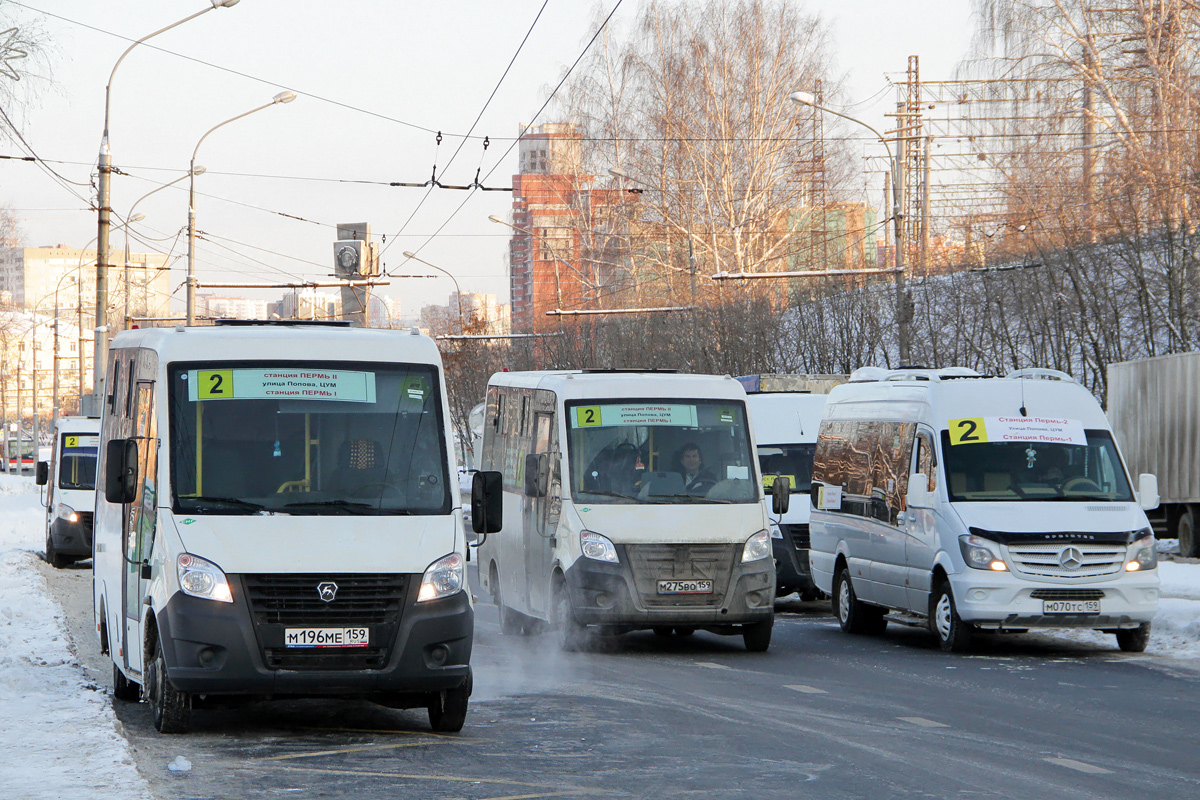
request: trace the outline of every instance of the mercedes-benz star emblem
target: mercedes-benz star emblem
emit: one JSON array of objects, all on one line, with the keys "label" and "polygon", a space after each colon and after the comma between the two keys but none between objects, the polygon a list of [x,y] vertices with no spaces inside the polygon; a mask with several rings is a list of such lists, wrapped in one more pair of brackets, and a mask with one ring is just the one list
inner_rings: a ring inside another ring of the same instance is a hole
[{"label": "mercedes-benz star emblem", "polygon": [[1060,553],[1058,560],[1061,567],[1070,570],[1077,570],[1083,565],[1083,554],[1081,550],[1076,547],[1072,546],[1063,549]]},{"label": "mercedes-benz star emblem", "polygon": [[327,603],[332,602],[335,598],[338,588],[335,582],[321,582],[317,587],[320,598]]}]

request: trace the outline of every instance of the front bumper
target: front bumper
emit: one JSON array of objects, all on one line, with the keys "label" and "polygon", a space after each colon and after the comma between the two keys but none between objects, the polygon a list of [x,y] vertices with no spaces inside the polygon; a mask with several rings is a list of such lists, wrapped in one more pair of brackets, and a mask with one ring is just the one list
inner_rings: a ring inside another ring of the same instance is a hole
[{"label": "front bumper", "polygon": [[[565,573],[568,592],[575,618],[579,623],[610,626],[619,630],[633,630],[664,626],[696,627],[722,633],[737,632],[735,627],[764,621],[773,618],[775,591],[775,570],[771,558],[742,564],[741,545],[618,545],[619,564],[580,558]],[[658,580],[686,580],[706,577],[713,581],[713,594],[658,595],[656,589]]]},{"label": "front bumper", "polygon": [[92,520],[90,514],[81,513],[79,521],[71,522],[57,516],[50,524],[49,534],[55,550],[62,555],[78,557],[92,557]]},{"label": "front bumper", "polygon": [[[1102,581],[1062,583],[1034,582],[1005,573],[974,571],[973,575],[962,573],[950,578],[958,615],[965,621],[986,629],[1072,628],[1107,629],[1131,628],[1151,620],[1157,609],[1160,586],[1156,569],[1143,572],[1123,573],[1119,578]],[[1046,614],[1043,604],[1046,600],[1063,599],[1082,599],[1100,593],[1100,614]]]},{"label": "front bumper", "polygon": [[[252,611],[241,576],[230,575],[235,602],[223,603],[176,593],[156,615],[169,679],[178,689],[195,694],[268,696],[387,696],[418,695],[459,687],[467,678],[472,647],[473,611],[467,591],[443,599],[415,604],[420,575],[409,579],[403,606],[394,626],[371,626],[372,645],[378,643],[383,651],[374,665],[358,653],[359,648],[323,648],[319,651],[282,649],[284,624],[263,623],[262,614]],[[293,653],[298,656],[312,655],[308,663],[284,661]],[[375,641],[381,632],[389,633],[385,641]],[[325,627],[318,619],[312,620],[312,627]]]},{"label": "front bumper", "polygon": [[782,538],[772,540],[773,557],[775,561],[777,578],[777,594],[784,595],[794,592],[802,593],[815,591],[816,587],[811,577],[809,561],[809,528],[807,524],[783,524],[779,526]]}]

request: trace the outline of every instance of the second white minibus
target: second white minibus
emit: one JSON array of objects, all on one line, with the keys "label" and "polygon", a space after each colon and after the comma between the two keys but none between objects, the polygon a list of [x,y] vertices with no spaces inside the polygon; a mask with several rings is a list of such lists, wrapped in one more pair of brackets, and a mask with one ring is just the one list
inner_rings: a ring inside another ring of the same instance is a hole
[{"label": "second white minibus", "polygon": [[751,426],[741,385],[730,377],[626,371],[496,373],[488,384],[480,466],[503,473],[504,528],[483,538],[477,551],[481,584],[500,608],[502,632],[528,631],[548,622],[558,631],[567,650],[584,645],[590,628],[613,634],[648,628],[661,635],[689,635],[698,629],[743,636],[746,648],[761,652],[769,647],[774,615],[775,573]]}]

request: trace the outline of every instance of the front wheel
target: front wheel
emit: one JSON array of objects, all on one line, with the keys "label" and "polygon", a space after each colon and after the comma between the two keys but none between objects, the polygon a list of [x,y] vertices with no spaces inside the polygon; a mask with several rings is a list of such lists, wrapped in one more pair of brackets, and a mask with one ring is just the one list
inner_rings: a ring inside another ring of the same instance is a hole
[{"label": "front wheel", "polygon": [[751,652],[764,652],[768,650],[771,641],[773,625],[773,617],[757,623],[743,626],[742,632],[745,648]]},{"label": "front wheel", "polygon": [[948,652],[966,652],[970,650],[972,642],[973,626],[962,621],[958,614],[950,585],[947,581],[942,581],[936,588],[931,601],[930,622],[933,633],[937,636],[941,650]]},{"label": "front wheel", "polygon": [[160,639],[156,635],[153,655],[147,671],[147,697],[152,709],[154,726],[161,733],[185,733],[190,725],[191,695],[175,688],[168,677]]},{"label": "front wheel", "polygon": [[440,691],[432,696],[428,709],[429,718],[432,730],[439,733],[457,733],[463,728],[473,685],[472,673],[468,670],[468,676],[462,685],[453,689]]},{"label": "front wheel", "polygon": [[844,566],[837,574],[833,588],[834,610],[843,631],[855,634],[881,634],[886,628],[885,609],[867,604],[858,600],[852,585],[848,568]]},{"label": "front wheel", "polygon": [[74,562],[74,559],[65,556],[59,553],[54,546],[52,536],[47,534],[45,550],[46,554],[46,561],[52,565],[55,569],[62,569]]},{"label": "front wheel", "polygon": [[1194,511],[1192,506],[1186,506],[1179,519],[1177,529],[1180,557],[1200,557],[1200,537],[1197,537]]},{"label": "front wheel", "polygon": [[585,649],[588,635],[587,628],[576,620],[572,609],[568,592],[565,585],[560,584],[555,588],[553,610],[555,632],[562,650],[568,652],[574,652]]},{"label": "front wheel", "polygon": [[504,603],[501,584],[494,564],[491,573],[491,580],[493,588],[493,600],[498,609],[500,631],[503,636],[520,635],[525,632],[520,616],[514,610],[507,607]]},{"label": "front wheel", "polygon": [[1136,628],[1128,629],[1119,629],[1116,633],[1116,640],[1121,651],[1140,653],[1145,651],[1148,645],[1151,629],[1151,622],[1144,622]]},{"label": "front wheel", "polygon": [[121,671],[115,662],[113,662],[113,695],[115,699],[127,702],[137,702],[141,696],[141,686],[127,678]]}]

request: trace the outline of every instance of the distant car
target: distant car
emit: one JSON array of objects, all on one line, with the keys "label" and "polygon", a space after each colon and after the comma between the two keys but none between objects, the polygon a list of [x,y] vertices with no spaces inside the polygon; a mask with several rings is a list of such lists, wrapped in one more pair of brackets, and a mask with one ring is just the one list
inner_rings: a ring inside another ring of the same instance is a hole
[{"label": "distant car", "polygon": [[44,502],[46,508],[45,531],[46,560],[58,569],[77,561],[91,557],[97,460],[99,440],[99,419],[83,417],[60,417],[56,424],[54,445],[40,448],[36,476],[37,483],[46,487]]}]

